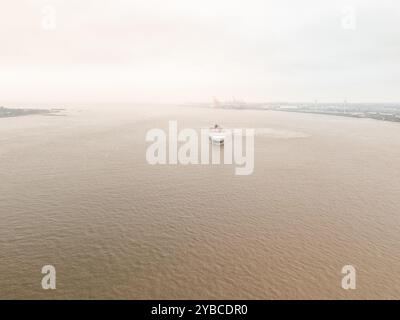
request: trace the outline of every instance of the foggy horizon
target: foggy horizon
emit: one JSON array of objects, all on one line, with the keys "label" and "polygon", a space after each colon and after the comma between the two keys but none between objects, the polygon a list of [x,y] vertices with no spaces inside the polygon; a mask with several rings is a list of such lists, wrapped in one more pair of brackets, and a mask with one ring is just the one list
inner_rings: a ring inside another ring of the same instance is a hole
[{"label": "foggy horizon", "polygon": [[[400,1],[390,0],[217,0],[31,0],[9,1],[0,1],[0,241],[2,257],[0,265],[0,298],[13,314],[34,309],[42,314],[79,313],[80,306],[113,316],[121,312],[143,319],[211,319],[223,317],[250,319],[257,314],[269,315],[274,307],[280,315],[303,307],[301,301],[316,300],[316,305],[306,302],[307,316],[315,312],[317,304],[340,319],[351,300],[400,300],[400,165]],[[66,300],[66,304],[42,303],[48,300]],[[380,301],[377,307],[380,317],[386,308]],[[24,306],[19,300],[42,300]],[[358,306],[370,313],[365,302]]]},{"label": "foggy horizon", "polygon": [[395,40],[400,31],[396,27],[400,18],[400,4],[393,1],[339,1],[332,3],[311,0],[295,3],[284,1],[218,1],[205,1],[200,4],[178,0],[165,3],[161,1],[114,1],[112,5],[106,1],[22,0],[26,5],[22,11],[19,4],[0,5],[0,19],[2,27],[0,31],[0,84],[2,91],[0,103],[65,104],[187,103],[208,102],[215,96],[223,101],[234,97],[250,102],[301,101],[369,103],[373,102],[394,103],[400,100],[396,84],[400,81],[399,62],[400,43]]}]

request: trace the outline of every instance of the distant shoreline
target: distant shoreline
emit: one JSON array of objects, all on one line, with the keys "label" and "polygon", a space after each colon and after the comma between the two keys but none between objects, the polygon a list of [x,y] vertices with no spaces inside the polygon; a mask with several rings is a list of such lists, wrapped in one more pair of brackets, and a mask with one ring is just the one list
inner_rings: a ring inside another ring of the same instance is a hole
[{"label": "distant shoreline", "polygon": [[354,113],[348,112],[350,113],[342,112],[331,112],[319,110],[320,111],[314,110],[316,111],[310,110],[290,110],[286,109],[278,110],[275,109],[275,111],[286,112],[312,114],[327,115],[334,116],[347,117],[356,118],[371,119],[383,121],[394,122],[400,122],[400,115],[394,114],[374,112],[366,113]]},{"label": "distant shoreline", "polygon": [[276,111],[297,113],[316,114],[347,117],[357,118],[372,119],[383,121],[396,122],[400,122],[400,104],[377,104],[341,103],[334,104],[320,103],[301,103],[297,104],[279,103],[239,103],[221,103],[217,105],[195,105],[199,107],[205,107],[218,109],[235,110],[243,110]]},{"label": "distant shoreline", "polygon": [[58,108],[46,109],[42,109],[20,108],[12,108],[0,107],[0,118],[6,118],[23,116],[34,115],[39,115],[58,116],[62,116],[64,115],[59,112],[66,110],[64,109]]}]

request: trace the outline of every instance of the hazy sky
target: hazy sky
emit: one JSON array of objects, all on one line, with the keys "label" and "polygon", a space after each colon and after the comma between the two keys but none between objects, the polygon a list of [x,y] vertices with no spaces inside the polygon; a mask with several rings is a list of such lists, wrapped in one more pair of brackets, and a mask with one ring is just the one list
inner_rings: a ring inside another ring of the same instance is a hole
[{"label": "hazy sky", "polygon": [[10,103],[63,103],[185,102],[210,101],[214,95],[222,100],[234,97],[249,101],[309,101],[400,102],[400,0],[329,1],[325,0],[196,0],[0,0],[0,105]]}]

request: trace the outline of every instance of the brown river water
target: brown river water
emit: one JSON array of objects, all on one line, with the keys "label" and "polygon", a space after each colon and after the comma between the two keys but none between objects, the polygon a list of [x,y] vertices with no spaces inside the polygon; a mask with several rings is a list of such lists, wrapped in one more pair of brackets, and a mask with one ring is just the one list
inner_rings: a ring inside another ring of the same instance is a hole
[{"label": "brown river water", "polygon": [[[400,124],[366,119],[270,111],[213,109],[166,106],[97,107],[68,108],[64,117],[40,115],[0,119],[0,298],[7,299],[340,299],[400,299]],[[233,165],[149,165],[146,161],[146,132],[153,128],[167,128],[169,120],[178,120],[178,128],[202,128],[217,123],[230,128],[256,128],[253,175],[235,176]],[[57,290],[41,289],[41,267],[47,264],[54,265],[57,271]],[[357,269],[357,287],[354,291],[341,289],[342,266],[352,264]]]}]

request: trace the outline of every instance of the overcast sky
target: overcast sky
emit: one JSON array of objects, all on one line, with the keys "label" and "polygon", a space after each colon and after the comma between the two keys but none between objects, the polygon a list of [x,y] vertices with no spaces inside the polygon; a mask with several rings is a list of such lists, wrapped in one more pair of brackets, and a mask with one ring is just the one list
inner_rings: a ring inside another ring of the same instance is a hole
[{"label": "overcast sky", "polygon": [[207,102],[215,96],[222,100],[234,97],[250,101],[305,101],[400,102],[400,1],[396,0],[290,0],[112,0],[0,0],[0,105],[9,103],[72,103]]}]

